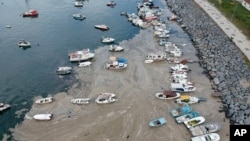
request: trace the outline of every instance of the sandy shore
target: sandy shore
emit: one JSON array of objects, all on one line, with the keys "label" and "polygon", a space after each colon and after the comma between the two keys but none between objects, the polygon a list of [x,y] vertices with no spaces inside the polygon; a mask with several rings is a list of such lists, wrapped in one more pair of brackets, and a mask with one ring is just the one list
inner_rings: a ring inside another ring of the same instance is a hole
[{"label": "sandy shore", "polygon": [[[87,68],[75,68],[76,76],[80,82],[76,84],[67,92],[59,93],[54,96],[55,102],[45,105],[33,105],[32,109],[27,113],[25,121],[13,130],[13,135],[16,140],[21,141],[57,141],[61,140],[70,141],[136,141],[153,141],[151,140],[164,141],[166,140],[171,141],[187,141],[191,139],[191,134],[184,125],[178,125],[170,115],[169,111],[180,106],[172,100],[160,100],[155,98],[155,93],[169,88],[171,81],[170,79],[169,66],[173,65],[165,61],[148,64],[144,64],[143,61],[148,52],[163,50],[163,47],[158,46],[156,40],[153,36],[153,28],[143,30],[131,40],[121,42],[120,45],[124,47],[125,51],[121,53],[108,53],[108,46],[101,47],[95,51],[96,55],[93,65]],[[194,82],[197,90],[190,95],[199,96],[203,96],[208,98],[207,102],[192,105],[193,109],[199,111],[201,115],[205,117],[207,122],[212,121],[218,121],[222,123],[222,128],[219,133],[222,141],[229,141],[229,124],[223,113],[219,113],[221,105],[220,99],[211,96],[212,91],[210,81],[202,74],[202,70],[197,63],[189,64],[189,66],[192,70],[189,75],[189,79]],[[122,71],[118,71],[106,70],[103,66],[108,60],[109,56],[123,57],[128,59],[129,65],[127,69]],[[105,105],[99,105],[94,102],[97,95],[102,92],[112,92],[117,94],[118,102]],[[160,116],[165,116],[168,122],[167,125],[157,128],[151,128],[147,125],[149,121]],[[54,113],[53,120],[45,122],[39,122],[28,118],[39,113]],[[80,106],[70,103],[71,98],[89,97],[92,102],[88,105],[84,105]],[[194,49],[190,43],[183,48],[185,56],[183,57],[196,58]]]}]

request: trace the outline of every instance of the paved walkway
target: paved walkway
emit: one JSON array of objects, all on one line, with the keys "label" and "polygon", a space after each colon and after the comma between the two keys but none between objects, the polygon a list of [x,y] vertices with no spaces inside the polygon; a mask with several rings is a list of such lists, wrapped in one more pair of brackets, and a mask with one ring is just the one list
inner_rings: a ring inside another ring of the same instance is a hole
[{"label": "paved walkway", "polygon": [[193,0],[202,8],[203,8],[206,13],[217,23],[220,27],[228,36],[229,37],[233,37],[233,41],[238,47],[246,56],[248,59],[249,61],[250,59],[250,42],[244,34],[235,26],[227,19],[225,18],[223,14],[219,11],[206,0]]}]

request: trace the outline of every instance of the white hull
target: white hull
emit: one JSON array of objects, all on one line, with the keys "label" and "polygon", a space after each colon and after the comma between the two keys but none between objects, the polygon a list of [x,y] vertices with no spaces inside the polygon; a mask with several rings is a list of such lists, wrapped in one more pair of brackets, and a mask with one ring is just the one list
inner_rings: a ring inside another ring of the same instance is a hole
[{"label": "white hull", "polygon": [[184,122],[184,123],[188,129],[189,128],[194,127],[201,124],[205,122],[205,118],[201,116],[197,117],[196,117]]},{"label": "white hull", "polygon": [[34,102],[37,104],[44,104],[53,102],[53,97],[49,97],[45,98],[39,99]]},{"label": "white hull", "polygon": [[209,138],[209,141],[219,141],[220,139],[220,135],[216,133],[210,133],[208,134],[195,137],[193,137],[192,136],[191,141],[207,141]]},{"label": "white hull", "polygon": [[84,50],[77,51],[69,54],[70,60],[72,62],[81,61],[85,61],[91,59],[95,57],[95,54],[90,52],[90,50],[88,49],[82,49]]},{"label": "white hull", "polygon": [[156,97],[163,100],[170,99],[175,99],[179,97],[180,97],[180,93],[176,93],[176,96],[172,97],[168,97],[166,96],[162,93],[156,93]]},{"label": "white hull", "polygon": [[85,104],[89,104],[90,99],[88,98],[80,98],[76,99],[73,99],[70,101],[74,104],[80,104],[78,105]]},{"label": "white hull", "polygon": [[99,104],[106,104],[115,102],[118,100],[114,97],[116,97],[116,95],[112,93],[102,93],[96,98],[95,102]]},{"label": "white hull", "polygon": [[53,115],[51,114],[36,114],[38,115],[34,115],[33,118],[37,120],[46,121],[47,120],[51,120]]},{"label": "white hull", "polygon": [[90,66],[92,63],[88,61],[87,62],[83,62],[79,63],[79,67],[83,67]]},{"label": "white hull", "polygon": [[0,112],[5,110],[11,107],[10,106],[9,104],[8,104],[0,103]]}]

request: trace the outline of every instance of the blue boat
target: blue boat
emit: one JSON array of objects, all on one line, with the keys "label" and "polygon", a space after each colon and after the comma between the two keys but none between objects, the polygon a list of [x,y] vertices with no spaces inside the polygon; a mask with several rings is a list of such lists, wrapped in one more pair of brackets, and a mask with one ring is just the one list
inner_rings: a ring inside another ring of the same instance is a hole
[{"label": "blue boat", "polygon": [[176,122],[180,124],[180,123],[184,123],[183,122],[191,119],[196,117],[200,116],[199,112],[195,111],[193,111],[189,113],[178,117],[174,119],[176,120]]},{"label": "blue boat", "polygon": [[163,117],[161,117],[150,121],[149,124],[149,126],[154,127],[158,127],[163,125],[167,123],[167,120]]},{"label": "blue boat", "polygon": [[192,107],[191,107],[187,105],[182,106],[184,107],[177,108],[170,111],[171,116],[175,118],[189,113],[192,111]]}]

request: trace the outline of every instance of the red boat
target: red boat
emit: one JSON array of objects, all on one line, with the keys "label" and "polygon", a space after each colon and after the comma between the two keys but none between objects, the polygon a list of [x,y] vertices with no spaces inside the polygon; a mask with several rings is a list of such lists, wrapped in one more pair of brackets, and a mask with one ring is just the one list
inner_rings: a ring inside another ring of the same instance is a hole
[{"label": "red boat", "polygon": [[37,17],[39,13],[38,14],[37,10],[30,10],[27,12],[25,12],[21,15],[24,17]]}]

